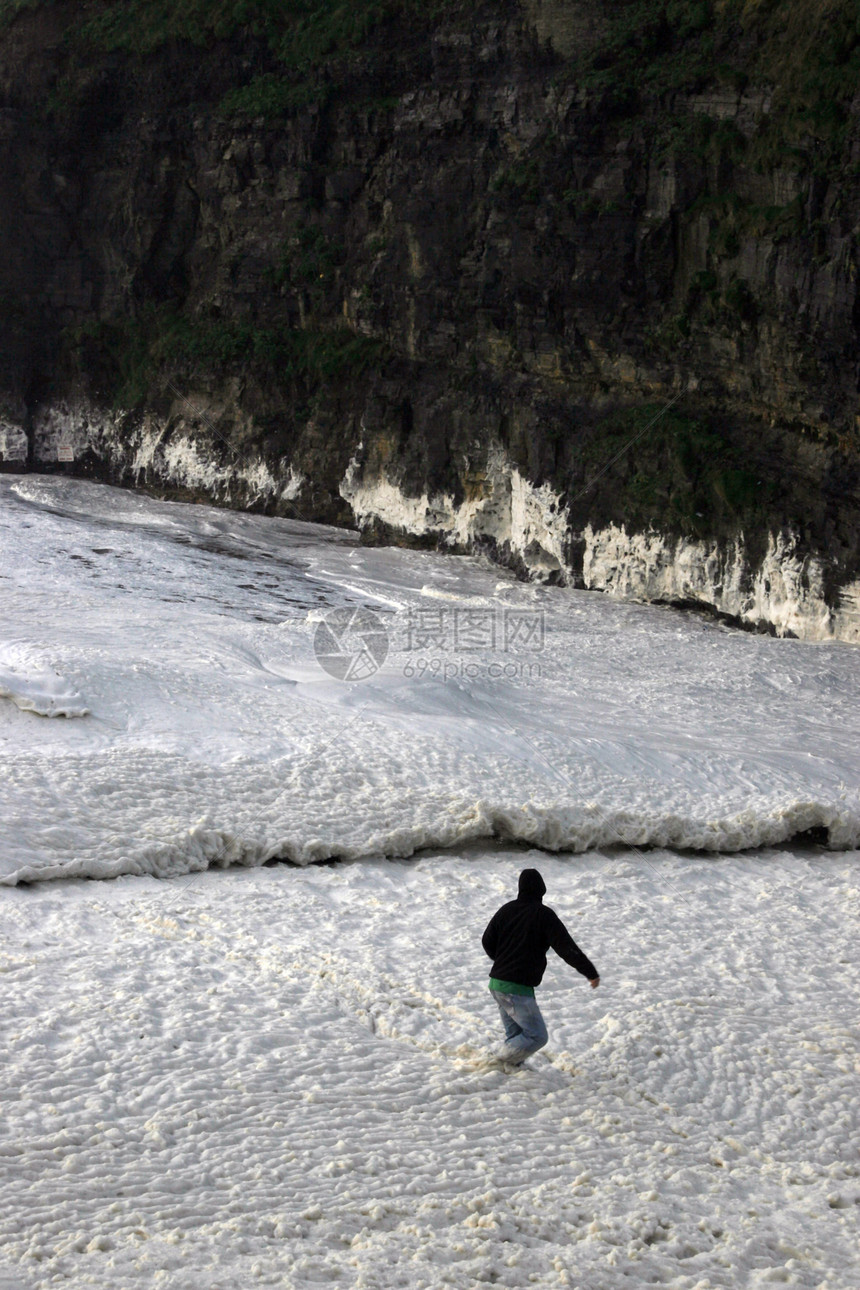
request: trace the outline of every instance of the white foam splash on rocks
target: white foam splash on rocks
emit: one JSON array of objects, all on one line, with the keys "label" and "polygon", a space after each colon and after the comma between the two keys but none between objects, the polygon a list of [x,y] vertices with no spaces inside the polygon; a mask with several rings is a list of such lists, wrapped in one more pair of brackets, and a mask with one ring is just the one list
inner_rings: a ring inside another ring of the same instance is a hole
[{"label": "white foam splash on rocks", "polygon": [[697,602],[751,625],[768,625],[779,635],[791,635],[808,640],[840,639],[860,642],[860,586],[853,584],[843,589],[840,605],[834,610],[826,603],[824,572],[820,559],[800,553],[798,538],[790,532],[769,535],[767,550],[757,570],[752,570],[741,539],[721,548],[716,542],[668,538],[656,532],[628,534],[623,526],[611,525],[595,532],[589,525],[584,532],[583,582],[587,588],[601,590],[620,599],[675,602]]},{"label": "white foam splash on rocks", "polygon": [[567,512],[559,495],[547,484],[536,486],[522,476],[518,469],[510,464],[502,450],[496,447],[489,454],[486,470],[476,482],[475,495],[457,504],[449,493],[410,497],[383,475],[369,481],[362,478],[358,460],[354,457],[340,487],[341,496],[351,505],[359,526],[376,519],[393,528],[415,536],[438,535],[450,546],[467,547],[487,538],[519,557],[536,579],[566,569],[565,548],[569,528]]},{"label": "white foam splash on rocks", "polygon": [[[628,533],[624,524],[574,532],[561,494],[545,483],[538,486],[526,478],[497,443],[489,449],[485,469],[472,473],[466,498],[457,502],[450,493],[410,495],[383,473],[368,477],[359,463],[360,446],[340,485],[340,495],[351,505],[359,528],[376,520],[408,535],[434,537],[446,546],[467,550],[488,541],[519,561],[534,580],[580,581],[580,572],[570,564],[573,543],[583,543],[581,585],[622,599],[698,603],[750,625],[809,640],[838,639],[860,643],[860,581],[842,587],[837,605],[827,603],[823,561],[803,552],[797,535],[789,531],[769,535],[765,556],[753,567],[742,536],[732,543],[671,537],[658,532]],[[182,398],[166,421],[150,413],[135,422],[123,411],[104,411],[80,402],[63,402],[40,409],[33,420],[34,458],[37,465],[60,461],[61,447],[75,461],[91,451],[123,483],[168,485],[205,493],[223,504],[241,508],[259,502],[294,501],[306,481],[286,460],[269,464],[257,454],[229,459],[211,426],[218,409],[207,411]],[[0,421],[0,449],[5,460],[25,460],[28,440],[22,427]]]},{"label": "white foam splash on rocks", "polygon": [[573,532],[560,494],[546,484],[538,487],[526,480],[498,446],[489,455],[486,471],[476,480],[476,496],[456,504],[450,494],[408,496],[385,475],[364,479],[357,457],[353,459],[339,490],[351,505],[359,527],[376,520],[413,536],[436,536],[446,544],[467,549],[488,538],[519,558],[535,581],[559,575],[566,581],[577,580],[568,555],[574,540],[584,542],[582,581],[587,589],[600,590],[620,599],[670,603],[695,602],[750,625],[807,640],[841,639],[860,643],[860,583],[844,587],[836,609],[826,603],[824,567],[818,558],[801,553],[799,538],[789,531],[769,535],[766,553],[757,568],[751,566],[742,536],[730,543],[670,537],[657,532],[628,533],[623,525]]},{"label": "white foam splash on rocks", "polygon": [[23,427],[7,421],[0,420],[0,462],[7,463],[21,463],[26,462],[28,453],[27,437]]},{"label": "white foam splash on rocks", "polygon": [[46,464],[59,461],[61,445],[72,450],[74,460],[89,452],[108,464],[125,483],[142,484],[151,482],[204,491],[223,503],[241,505],[259,501],[294,501],[304,484],[303,476],[285,462],[283,471],[277,472],[257,454],[231,458],[208,440],[218,435],[207,428],[205,413],[198,414],[204,427],[195,424],[193,418],[171,417],[165,421],[148,412],[138,423],[131,423],[127,412],[98,410],[84,403],[62,403],[41,408],[34,419],[35,463]]},{"label": "white foam splash on rocks", "polygon": [[166,437],[164,429],[148,417],[140,431],[130,469],[138,474],[153,473],[160,479],[178,483],[188,488],[204,490],[229,501],[236,492],[247,492],[257,498],[278,498],[292,501],[302,489],[303,477],[291,467],[287,468],[286,479],[276,477],[267,463],[256,455],[235,463],[218,461],[191,430]]}]

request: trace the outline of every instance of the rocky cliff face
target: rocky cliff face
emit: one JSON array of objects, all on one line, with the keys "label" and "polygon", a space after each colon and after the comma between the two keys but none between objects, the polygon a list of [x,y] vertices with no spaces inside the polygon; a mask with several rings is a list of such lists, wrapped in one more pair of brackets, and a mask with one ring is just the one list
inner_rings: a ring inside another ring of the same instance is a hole
[{"label": "rocky cliff face", "polygon": [[357,0],[348,23],[332,3],[279,4],[5,2],[0,74],[0,445],[6,469],[63,469],[232,505],[361,526],[367,538],[483,548],[529,575],[655,600],[708,605],[749,624],[814,638],[860,639],[860,444],[858,394],[860,171],[860,38],[852,5],[794,0],[779,6],[613,0],[602,7],[564,0],[417,6]]}]

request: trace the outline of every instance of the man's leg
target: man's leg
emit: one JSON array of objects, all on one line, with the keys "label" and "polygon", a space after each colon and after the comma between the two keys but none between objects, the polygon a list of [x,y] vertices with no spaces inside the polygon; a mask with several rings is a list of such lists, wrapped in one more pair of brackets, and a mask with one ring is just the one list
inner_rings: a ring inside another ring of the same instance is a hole
[{"label": "man's leg", "polygon": [[514,1038],[522,1034],[522,1028],[514,1019],[507,1009],[505,1001],[515,997],[493,990],[491,992],[498,1006],[505,1033],[505,1045],[509,1044]]},{"label": "man's leg", "polygon": [[548,1041],[547,1029],[536,1000],[533,996],[504,994],[494,991],[505,1025],[505,1043],[500,1054],[503,1059],[517,1065],[528,1056],[542,1048]]}]

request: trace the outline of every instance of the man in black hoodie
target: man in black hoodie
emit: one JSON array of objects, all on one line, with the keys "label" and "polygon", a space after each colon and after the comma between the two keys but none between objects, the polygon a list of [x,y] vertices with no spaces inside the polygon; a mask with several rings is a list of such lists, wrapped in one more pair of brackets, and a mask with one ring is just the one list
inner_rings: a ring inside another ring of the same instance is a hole
[{"label": "man in black hoodie", "polygon": [[600,978],[596,968],[577,946],[554,911],[541,903],[546,888],[540,873],[533,868],[520,873],[517,899],[502,906],[491,919],[482,938],[483,947],[493,961],[489,985],[500,1010],[505,1032],[505,1043],[499,1055],[503,1061],[517,1065],[546,1044],[548,1037],[546,1027],[535,998],[535,987],[540,984],[547,965],[546,952],[550,947],[565,961],[586,977],[593,989],[598,987]]}]

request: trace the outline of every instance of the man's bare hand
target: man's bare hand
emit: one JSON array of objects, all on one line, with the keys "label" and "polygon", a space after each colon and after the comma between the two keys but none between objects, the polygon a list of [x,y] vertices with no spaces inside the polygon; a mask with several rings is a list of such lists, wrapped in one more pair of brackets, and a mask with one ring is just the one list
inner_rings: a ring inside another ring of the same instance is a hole
[{"label": "man's bare hand", "polygon": [[589,980],[589,983],[592,989],[596,989],[600,983],[600,977],[598,976],[593,979]]}]

